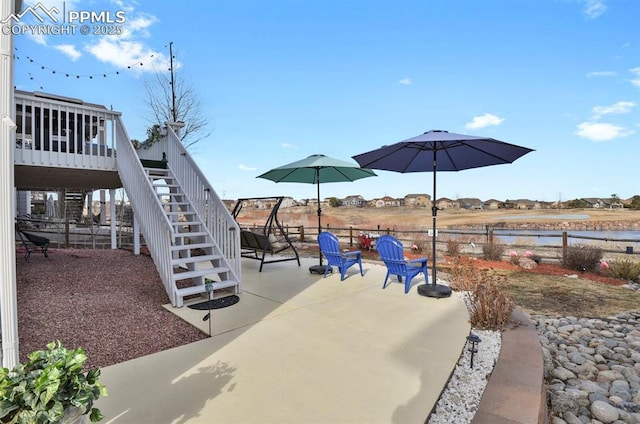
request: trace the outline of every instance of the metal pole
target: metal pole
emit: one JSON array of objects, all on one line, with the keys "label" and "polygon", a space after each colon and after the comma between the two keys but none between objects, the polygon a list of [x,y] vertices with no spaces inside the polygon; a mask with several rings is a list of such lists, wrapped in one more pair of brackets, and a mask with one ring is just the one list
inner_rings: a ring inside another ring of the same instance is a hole
[{"label": "metal pole", "polygon": [[437,283],[436,250],[436,239],[437,217],[436,192],[436,186],[437,165],[436,156],[437,152],[435,149],[433,152],[433,188],[432,211],[432,232],[433,230],[432,239],[432,275],[433,285],[435,286]]},{"label": "metal pole", "polygon": [[[318,206],[317,212],[318,218],[318,235],[320,234],[322,230],[321,225],[321,216],[320,195],[320,169],[316,167],[317,192]],[[321,268],[323,264],[322,261],[322,254],[319,250],[319,265]]]},{"label": "metal pole", "polygon": [[172,100],[172,114],[173,122],[177,122],[177,116],[176,107],[175,100],[176,102],[175,87],[174,71],[173,62],[173,57],[172,48],[173,42],[169,42],[170,58],[170,70],[171,78]]},{"label": "metal pole", "polygon": [[432,279],[432,284],[424,284],[417,287],[417,293],[423,296],[439,298],[451,296],[451,290],[449,286],[437,284],[436,249],[437,214],[436,197],[437,159],[437,149],[434,145],[433,152],[433,188],[432,211],[432,219],[433,223],[432,228]]}]

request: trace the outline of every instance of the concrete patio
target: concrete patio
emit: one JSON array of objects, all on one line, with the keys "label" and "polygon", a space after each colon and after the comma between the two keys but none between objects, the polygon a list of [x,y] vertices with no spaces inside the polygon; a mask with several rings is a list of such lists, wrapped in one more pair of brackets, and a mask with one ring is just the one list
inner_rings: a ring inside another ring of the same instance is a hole
[{"label": "concrete patio", "polygon": [[[417,277],[409,293],[404,295],[403,284],[393,283],[385,289],[381,289],[386,270],[382,264],[364,263],[365,276],[361,277],[355,266],[350,268],[344,282],[336,272],[326,278],[308,272],[308,267],[317,263],[317,259],[303,259],[300,267],[294,262],[267,264],[259,274],[257,261],[243,259],[243,288],[239,303],[227,308],[212,311],[212,338],[102,369],[102,380],[110,394],[96,403],[110,423],[423,423],[437,401],[463,349],[470,329],[466,306],[456,294],[444,300],[418,296],[415,288],[424,281]],[[184,307],[176,309],[167,304],[166,308],[209,334],[209,323],[201,320],[207,312]]]}]

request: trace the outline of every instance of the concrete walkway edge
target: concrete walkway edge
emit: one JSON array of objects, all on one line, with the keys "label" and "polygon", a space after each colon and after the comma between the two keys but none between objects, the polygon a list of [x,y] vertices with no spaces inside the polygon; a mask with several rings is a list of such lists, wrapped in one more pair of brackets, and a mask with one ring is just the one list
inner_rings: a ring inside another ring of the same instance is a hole
[{"label": "concrete walkway edge", "polygon": [[502,345],[499,357],[472,423],[477,424],[548,424],[548,415],[544,377],[542,350],[537,330],[521,310],[516,308],[510,318],[510,327],[502,333]]}]

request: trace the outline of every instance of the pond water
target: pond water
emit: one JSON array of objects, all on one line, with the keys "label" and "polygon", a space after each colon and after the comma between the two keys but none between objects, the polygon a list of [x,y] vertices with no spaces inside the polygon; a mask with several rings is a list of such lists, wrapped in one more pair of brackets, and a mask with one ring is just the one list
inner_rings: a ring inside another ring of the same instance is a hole
[{"label": "pond water", "polygon": [[495,220],[509,220],[532,219],[551,219],[555,220],[559,219],[568,220],[589,220],[590,216],[587,214],[551,214],[547,215],[517,215],[496,217],[492,218]]}]

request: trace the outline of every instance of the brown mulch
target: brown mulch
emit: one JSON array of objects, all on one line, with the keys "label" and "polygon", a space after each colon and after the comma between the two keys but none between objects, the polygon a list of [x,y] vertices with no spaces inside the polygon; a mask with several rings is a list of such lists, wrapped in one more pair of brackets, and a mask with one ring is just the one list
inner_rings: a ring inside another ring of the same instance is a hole
[{"label": "brown mulch", "polygon": [[543,262],[537,265],[536,269],[528,270],[506,261],[489,261],[481,259],[475,259],[474,262],[479,268],[490,269],[498,269],[512,271],[520,271],[546,275],[559,276],[563,276],[575,274],[583,279],[615,286],[619,286],[624,284],[627,282],[607,276],[597,273],[591,272],[581,272],[565,268],[557,264],[545,263]]},{"label": "brown mulch", "polygon": [[20,250],[16,252],[17,299],[20,361],[24,361],[30,352],[44,349],[46,344],[59,339],[68,348],[83,347],[88,357],[86,366],[90,368],[107,366],[204,339],[206,335],[199,330],[165,309],[162,305],[170,303],[152,259],[145,255],[136,256],[126,250],[95,250],[49,249],[50,261],[34,251],[28,264]]}]

